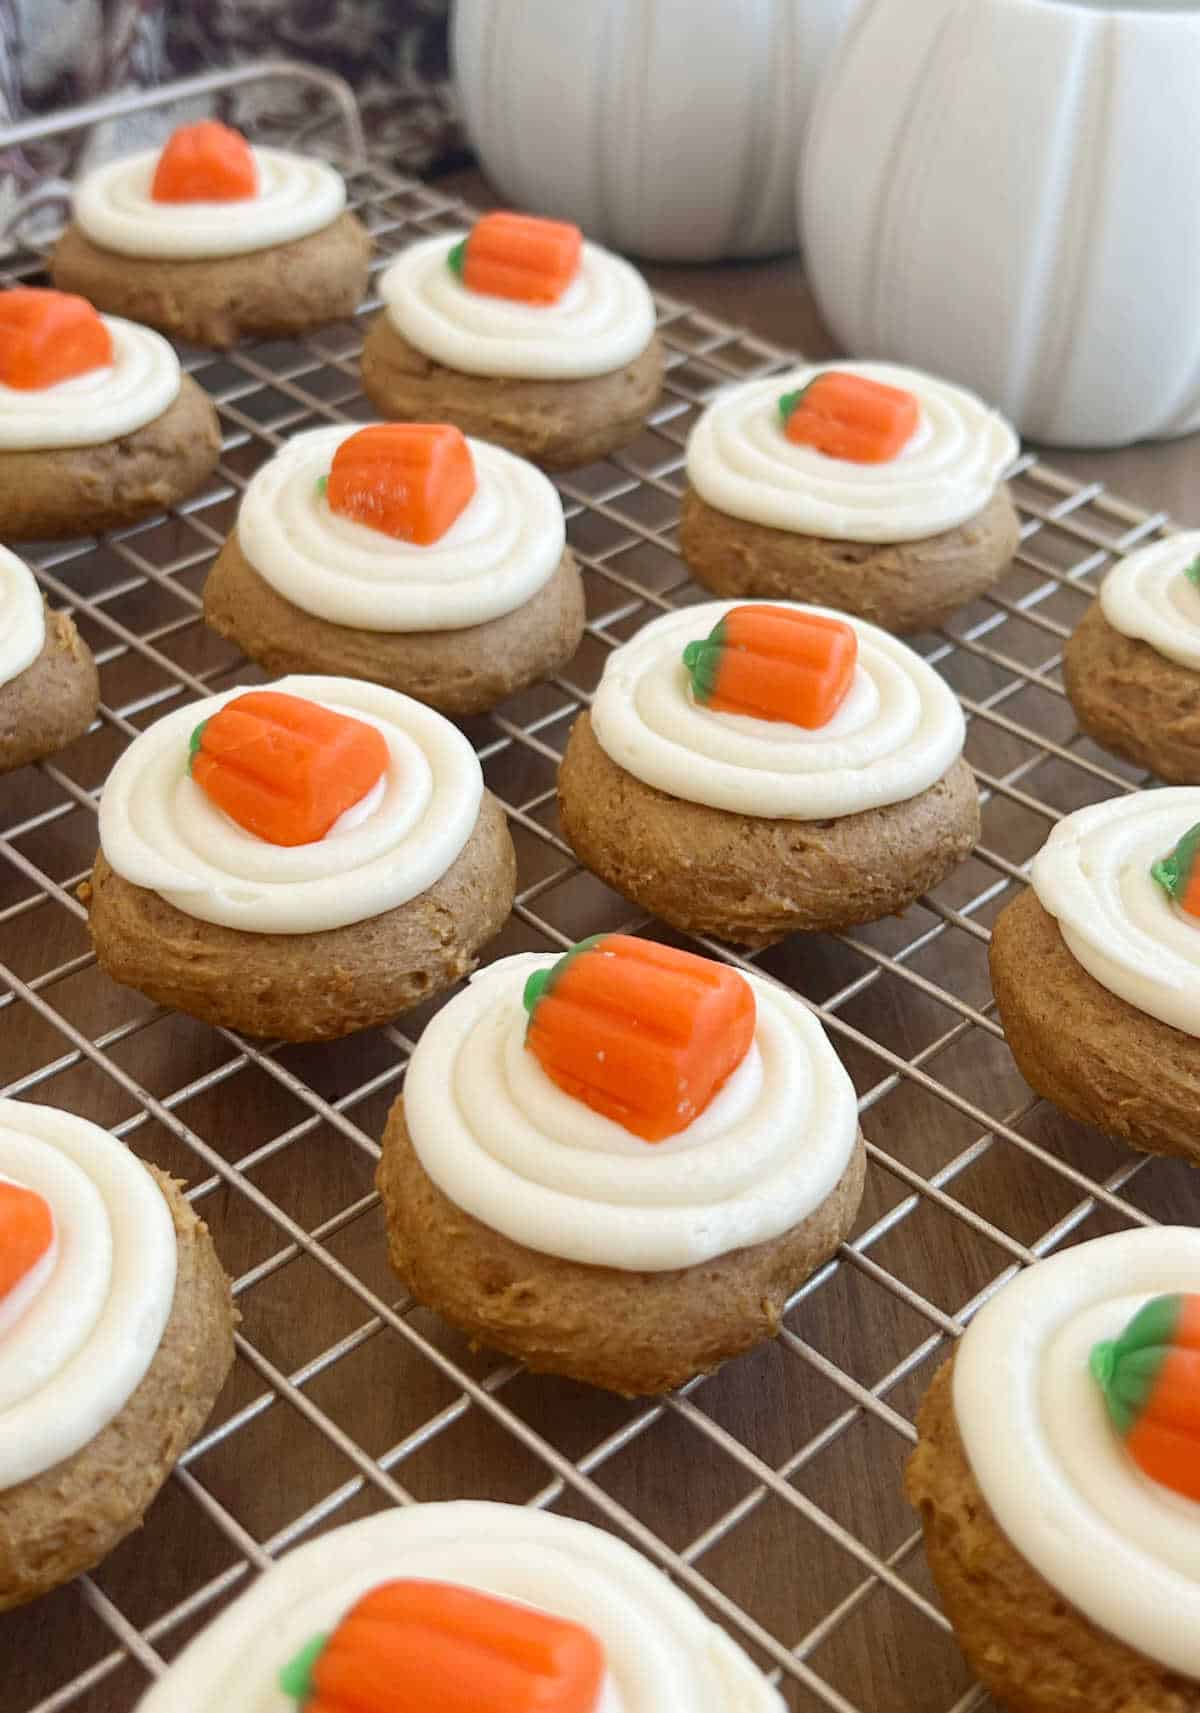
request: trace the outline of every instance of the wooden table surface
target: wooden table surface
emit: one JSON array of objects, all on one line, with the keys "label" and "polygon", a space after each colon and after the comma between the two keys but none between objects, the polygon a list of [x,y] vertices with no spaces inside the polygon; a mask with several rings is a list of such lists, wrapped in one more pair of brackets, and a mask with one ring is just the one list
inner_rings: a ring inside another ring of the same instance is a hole
[{"label": "wooden table surface", "polygon": [[[279,1551],[298,1515],[347,1521],[401,1497],[548,1499],[568,1513],[619,1522],[686,1582],[694,1572],[752,1619],[750,1635],[802,1650],[815,1681],[788,1684],[788,1707],[809,1713],[832,1704],[815,1679],[862,1713],[943,1713],[972,1705],[970,1678],[939,1617],[900,1485],[917,1403],[966,1303],[1062,1230],[1090,1236],[1144,1218],[1200,1221],[1198,1177],[1176,1162],[1144,1162],[1032,1100],[1002,1042],[989,1001],[985,930],[1048,829],[1034,797],[1068,807],[1114,790],[1129,771],[1095,750],[1030,755],[1021,730],[1043,732],[1060,748],[1075,741],[1069,709],[1036,678],[1053,672],[1053,638],[1010,616],[1001,645],[1034,674],[1025,686],[983,649],[964,645],[942,666],[960,693],[1003,713],[972,720],[968,756],[985,777],[1001,781],[984,808],[985,861],[973,858],[937,892],[938,904],[841,940],[787,941],[761,962],[820,1006],[836,995],[827,1023],[861,1094],[873,1162],[858,1232],[873,1235],[792,1313],[786,1336],[674,1400],[637,1404],[513,1371],[402,1301],[386,1263],[369,1140],[379,1135],[403,1064],[402,1038],[379,1030],[331,1048],[285,1049],[268,1060],[185,1018],[163,1016],[92,969],[69,884],[90,863],[96,826],[88,801],[124,740],[106,726],[64,757],[61,776],[33,768],[0,782],[0,832],[62,802],[70,809],[0,849],[0,981],[16,996],[0,1014],[0,1086],[73,1108],[121,1131],[139,1153],[188,1179],[240,1291],[245,1343],[210,1438],[95,1578],[0,1620],[5,1712],[129,1713],[147,1676],[136,1662],[102,1670],[122,1621],[166,1659],[217,1606],[210,1602],[179,1623],[170,1614],[215,1577],[236,1593],[263,1543]],[[728,266],[647,268],[655,287],[778,344],[818,355],[830,349],[794,258]],[[1200,520],[1193,442],[1103,454],[1049,453],[1055,467],[1185,522]],[[537,744],[509,742],[501,724],[468,723],[487,753],[487,782],[511,805],[547,793],[577,699],[540,704],[532,692],[512,718],[538,730]],[[560,858],[521,823],[515,826],[524,887],[538,885],[537,918],[571,937],[618,925],[628,909],[583,874],[549,884]],[[384,1325],[330,1268],[285,1239],[244,1187],[264,1195],[403,1319]],[[189,673],[242,672],[237,657],[193,619],[159,643]],[[601,535],[613,520],[580,514],[572,538],[596,558],[586,577],[593,627],[629,600],[606,581]],[[105,703],[128,706],[159,682],[135,649],[104,667]],[[672,588],[680,568],[660,546],[641,540],[621,563],[648,588]],[[118,596],[109,610],[140,635],[165,596],[153,579]],[[175,563],[186,533],[180,522],[137,538],[148,565]],[[92,566],[58,568],[67,596],[126,573],[100,554]],[[1068,626],[1082,613],[1085,594],[1064,589],[1038,609]],[[583,692],[594,684],[605,649],[593,639],[570,671]],[[513,919],[499,950],[546,946],[527,919]],[[57,1701],[58,1686],[93,1665],[98,1679],[81,1700]],[[236,494],[204,513],[215,540],[233,523]],[[456,174],[436,189],[487,200],[476,174]],[[20,985],[75,958],[68,974],[43,991]],[[208,557],[174,576],[195,598]],[[464,1393],[442,1358],[483,1389]],[[94,646],[112,645],[112,633],[84,624]],[[552,800],[532,818],[553,830]],[[298,1077],[326,1106],[297,1097]],[[38,886],[53,900],[26,909]],[[103,1066],[89,1045],[108,1039]]]}]

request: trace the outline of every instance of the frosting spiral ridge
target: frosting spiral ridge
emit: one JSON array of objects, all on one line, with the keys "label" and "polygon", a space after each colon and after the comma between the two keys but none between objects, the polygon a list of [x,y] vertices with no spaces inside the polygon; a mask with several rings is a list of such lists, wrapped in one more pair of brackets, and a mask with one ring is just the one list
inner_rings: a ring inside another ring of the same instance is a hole
[{"label": "frosting spiral ridge", "polygon": [[783,1700],[737,1645],[645,1559],[613,1535],[581,1522],[539,1510],[479,1501],[459,1501],[391,1510],[333,1531],[289,1554],[187,1647],[140,1703],[140,1713],[254,1713],[283,1703],[275,1686],[280,1667],[317,1633],[330,1631],[357,1599],[384,1580],[411,1578],[459,1584],[544,1610],[587,1626],[604,1646],[609,1674],[598,1713],[783,1713]]},{"label": "frosting spiral ridge", "polygon": [[530,463],[484,441],[468,441],[478,484],[474,496],[446,534],[430,547],[413,545],[336,514],[317,487],[339,446],[359,429],[330,426],[298,434],[253,476],[243,499],[237,523],[238,544],[259,575],[296,606],[331,622],[367,630],[399,632],[460,629],[502,616],[527,602],[552,577],[566,547],[562,503],[552,483]]},{"label": "frosting spiral ridge", "polygon": [[596,739],[613,761],[643,782],[684,800],[751,816],[808,820],[842,816],[912,798],[938,780],[961,754],[966,733],[961,708],[946,682],[905,644],[859,618],[829,609],[776,602],[852,625],[858,640],[858,662],[849,693],[831,721],[817,730],[710,710],[692,698],[682,657],[686,642],[704,637],[723,616],[744,602],[710,602],[675,611],[651,622],[608,658],[590,713]]},{"label": "frosting spiral ridge", "polygon": [[1162,656],[1192,670],[1200,671],[1200,589],[1186,576],[1186,568],[1200,556],[1200,530],[1180,534],[1139,549],[1116,564],[1105,577],[1098,596],[1103,616],[1114,629],[1129,637],[1145,641]]},{"label": "frosting spiral ridge", "polygon": [[51,1205],[57,1234],[52,1266],[15,1321],[0,1326],[0,1492],[29,1479],[82,1449],[119,1413],[144,1376],[158,1348],[173,1304],[176,1269],[176,1239],[170,1211],[151,1175],[125,1146],[92,1123],[53,1108],[0,1099],[0,1177],[40,1194]]},{"label": "frosting spiral ridge", "polygon": [[698,1120],[667,1141],[650,1146],[557,1088],[525,1047],[524,983],[532,970],[551,967],[555,958],[520,954],[482,970],[429,1024],[411,1058],[405,1085],[405,1119],[415,1149],[429,1175],[453,1202],[495,1230],[537,1251],[588,1264],[654,1271],[684,1267],[778,1235],[814,1211],[844,1173],[857,1138],[857,1105],[852,1084],[815,1018],[792,994],[748,973],[757,1006],[756,1035],[750,1052]]},{"label": "frosting spiral ridge", "polygon": [[0,686],[10,682],[27,669],[41,653],[45,640],[45,611],[42,596],[33,574],[20,558],[7,549],[0,547]]},{"label": "frosting spiral ridge", "polygon": [[534,306],[469,290],[447,264],[449,253],[465,234],[459,233],[423,240],[408,247],[381,276],[378,287],[392,325],[412,345],[443,364],[462,372],[487,376],[532,379],[586,378],[617,370],[641,354],[654,334],[656,321],[653,299],[643,279],[629,263],[596,245],[584,243],[579,274],[556,304]]},{"label": "frosting spiral ridge", "polygon": [[323,841],[285,848],[255,838],[218,810],[188,775],[188,741],[195,727],[244,690],[240,687],[179,709],[141,734],[118,759],[104,786],[99,816],[100,846],[113,869],[131,883],[151,889],[180,910],[199,919],[249,931],[283,934],[318,932],[373,917],[409,901],[434,884],[459,856],[476,823],[484,789],[480,764],[467,739],[449,721],[400,693],[362,682],[319,676],[292,676],[268,688],[317,702],[375,726],[386,740],[390,757],[381,792],[347,814]]},{"label": "frosting spiral ridge", "polygon": [[179,395],[182,377],[178,359],[167,339],[140,324],[112,316],[101,317],[113,344],[113,363],[32,392],[0,384],[0,450],[19,451],[103,444],[144,426],[165,412]]},{"label": "frosting spiral ridge", "polygon": [[1146,1302],[1159,1294],[1194,1291],[1200,1281],[1200,1232],[1180,1226],[1127,1231],[1090,1241],[1034,1265],[1010,1283],[979,1312],[963,1337],[955,1359],[953,1393],[957,1421],[971,1469],[997,1521],[1020,1554],[1091,1621],[1137,1650],[1175,1671],[1200,1679],[1200,1506],[1146,1479],[1111,1426],[1101,1391],[1088,1370],[1089,1351],[1097,1342],[1115,1337]]},{"label": "frosting spiral ridge", "polygon": [[259,178],[255,197],[237,202],[160,202],[150,192],[160,151],[142,151],[105,164],[87,174],[75,191],[73,211],[77,224],[94,243],[121,254],[147,258],[200,259],[245,254],[304,237],[329,225],[345,208],[346,196],[343,179],[330,165],[316,158],[265,147],[251,149]]},{"label": "frosting spiral ridge", "polygon": [[[918,539],[954,528],[982,511],[1020,447],[1010,425],[968,391],[914,370],[884,363],[850,361],[807,366],[791,373],[731,386],[718,394],[692,429],[687,448],[687,475],[700,498],[732,516],[787,531],[826,538],[881,543]],[[777,401],[831,367],[916,394],[920,410],[919,427],[903,451],[889,462],[869,465],[832,457],[786,438]]]},{"label": "frosting spiral ridge", "polygon": [[1200,923],[1181,910],[1151,876],[1152,864],[1167,856],[1186,832],[1200,820],[1200,787],[1180,787],[1141,792],[1093,805],[1069,815],[1057,825],[1032,864],[1030,880],[1042,905],[1058,922],[1064,941],[1074,957],[1100,984],[1141,1011],[1188,1034],[1200,1037]]}]

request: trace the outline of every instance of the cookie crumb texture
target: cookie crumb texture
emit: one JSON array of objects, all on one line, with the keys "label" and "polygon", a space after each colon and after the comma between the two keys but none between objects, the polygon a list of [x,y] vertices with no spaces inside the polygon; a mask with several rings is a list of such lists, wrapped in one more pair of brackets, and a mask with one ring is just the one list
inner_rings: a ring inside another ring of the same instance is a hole
[{"label": "cookie crumb texture", "polygon": [[22,673],[0,687],[0,775],[59,751],[87,731],[96,714],[99,700],[99,680],[95,660],[66,612],[45,612],[45,640],[40,654]]},{"label": "cookie crumb texture", "polygon": [[334,1039],[384,1022],[458,981],[475,967],[477,950],[499,932],[511,909],[516,883],[516,858],[502,808],[486,791],[474,830],[458,858],[435,885],[408,902],[378,916],[341,928],[308,935],[254,934],[198,920],[116,874],[99,852],[93,872],[88,924],[98,961],[110,976],[167,1007],[253,1036],[302,1041]]},{"label": "cookie crumb texture", "polygon": [[1082,729],[1109,750],[1147,768],[1167,783],[1200,784],[1200,674],[1161,655],[1148,642],[1124,635],[1109,624],[1098,601],[1094,601],[1064,648],[1063,671],[1067,694]]},{"label": "cookie crumb texture", "polygon": [[953,1362],[947,1362],[937,1373],[918,1413],[918,1444],[907,1465],[906,1493],[921,1517],[927,1558],[946,1611],[967,1660],[986,1688],[1013,1713],[1200,1713],[1200,1685],[1172,1673],[1091,1624],[1018,1553],[996,1523],[969,1467],[955,1418],[952,1393]]},{"label": "cookie crumb texture", "polygon": [[234,1360],[233,1331],[237,1318],[227,1281],[206,1228],[170,1177],[150,1167],[172,1212],[178,1244],[178,1269],[172,1309],[157,1353],[140,1385],[115,1419],[78,1453],[28,1481],[0,1493],[0,1612],[28,1602],[101,1562],[140,1522],[179,1457],[198,1435],[210,1413]]},{"label": "cookie crumb texture", "polygon": [[990,954],[992,983],[1007,1041],[1020,1072],[1033,1089],[1072,1117],[1122,1139],[1143,1152],[1178,1156],[1200,1165],[1200,1040],[1141,1012],[1099,984],[1071,955],[1057,924],[1030,888],[1005,908],[993,927]]},{"label": "cookie crumb texture", "polygon": [[377,1181],[385,1208],[391,1264],[413,1297],[475,1340],[524,1361],[534,1371],[551,1372],[631,1397],[665,1392],[777,1335],[787,1299],[835,1250],[851,1229],[862,1197],[866,1151],[860,1134],[844,1175],[828,1198],[809,1217],[775,1239],[679,1270],[649,1273],[588,1265],[537,1252],[490,1228],[452,1202],[428,1176],[411,1143],[400,1098],[391,1108]]},{"label": "cookie crumb texture", "polygon": [[74,222],[66,228],[53,253],[50,270],[56,287],[84,295],[101,311],[125,316],[197,345],[227,350],[243,336],[290,336],[352,315],[366,290],[372,239],[356,216],[346,211],[326,227],[303,238],[238,255],[203,259],[172,259],[123,256],[95,245]]},{"label": "cookie crumb texture", "polygon": [[545,586],[515,611],[464,630],[433,632],[373,632],[340,625],[299,609],[261,577],[242,552],[235,532],[224,545],[203,588],[205,622],[276,676],[298,673],[316,673],[367,680],[409,695],[449,716],[485,713],[516,692],[547,677],[572,658],[582,638],[585,614],[582,580],[569,549]]},{"label": "cookie crumb texture", "polygon": [[415,348],[397,332],[384,311],[371,325],[362,352],[362,386],[381,414],[388,417],[453,422],[464,434],[499,444],[546,469],[574,468],[598,459],[637,437],[660,393],[664,368],[664,350],[656,335],[632,364],[610,373],[577,380],[534,380],[473,375],[448,368]]},{"label": "cookie crumb texture", "polygon": [[177,397],[165,412],[146,425],[112,441],[93,446],[25,451],[0,450],[0,539],[12,541],[88,535],[132,523],[172,505],[196,491],[215,469],[222,442],[216,410],[206,393],[186,374]]},{"label": "cookie crumb texture", "polygon": [[934,630],[959,608],[986,592],[1009,568],[1020,541],[1019,521],[1006,485],[1000,485],[981,513],[958,527],[927,538],[887,545],[809,536],[740,519],[708,504],[690,487],[683,494],[680,525],[680,551],[697,581],[722,597],[797,600],[840,609],[897,634]]},{"label": "cookie crumb texture", "polygon": [[614,763],[597,741],[586,713],[573,726],[559,774],[559,807],[564,833],[582,862],[617,891],[684,932],[709,934],[751,947],[766,946],[795,931],[830,931],[896,914],[937,883],[969,854],[979,832],[978,794],[971,768],[960,758],[933,786],[908,801],[830,821],[762,820],[684,801],[643,783]]}]

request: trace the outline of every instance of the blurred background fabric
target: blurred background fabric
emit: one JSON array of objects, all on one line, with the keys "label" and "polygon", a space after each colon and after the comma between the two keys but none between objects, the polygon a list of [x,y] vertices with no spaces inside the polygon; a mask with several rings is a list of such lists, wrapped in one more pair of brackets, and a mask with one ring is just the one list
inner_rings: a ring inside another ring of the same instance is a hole
[{"label": "blurred background fabric", "polygon": [[[371,152],[403,171],[420,172],[464,158],[466,148],[450,85],[447,42],[450,0],[0,0],[0,123],[47,113],[110,93],[258,58],[300,58],[343,75],[358,92]],[[67,176],[81,164],[81,141],[73,138],[0,156],[0,216],[39,180]],[[224,115],[234,123],[284,130],[303,120],[319,100],[312,91],[298,87],[292,94],[269,85],[233,96]],[[148,132],[145,122],[127,124],[88,144],[89,160],[161,134],[161,120]]]}]

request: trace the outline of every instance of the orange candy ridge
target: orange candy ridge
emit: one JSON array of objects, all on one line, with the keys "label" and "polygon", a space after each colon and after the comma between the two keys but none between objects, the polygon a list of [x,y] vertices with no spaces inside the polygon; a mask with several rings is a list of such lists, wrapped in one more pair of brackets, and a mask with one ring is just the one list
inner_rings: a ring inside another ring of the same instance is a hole
[{"label": "orange candy ridge", "polygon": [[466,439],[458,428],[447,424],[400,423],[373,425],[354,433],[336,449],[325,495],[333,512],[392,537],[418,545],[432,545],[446,533],[474,496],[477,485],[474,464]]},{"label": "orange candy ridge", "polygon": [[80,296],[50,289],[19,287],[0,293],[0,384],[27,391],[44,389],[114,362],[111,333],[93,306]]},{"label": "orange candy ridge", "polygon": [[177,127],[159,155],[151,186],[151,200],[171,203],[243,201],[254,197],[258,190],[258,171],[250,146],[241,132],[212,119]]},{"label": "orange candy ridge", "polygon": [[231,700],[193,733],[190,769],[193,779],[213,802],[245,830],[271,844],[290,848],[323,838],[341,815],[367,795],[388,768],[389,750],[381,733],[374,726],[301,698],[277,691],[253,691]]}]

